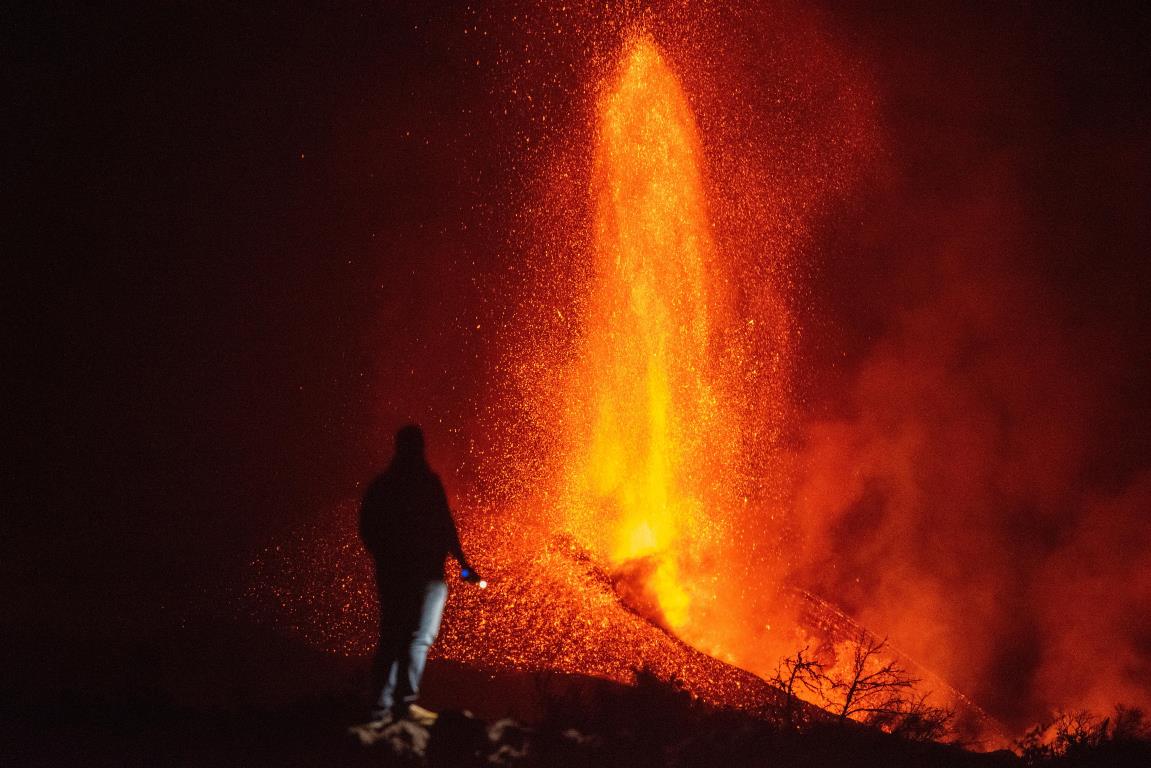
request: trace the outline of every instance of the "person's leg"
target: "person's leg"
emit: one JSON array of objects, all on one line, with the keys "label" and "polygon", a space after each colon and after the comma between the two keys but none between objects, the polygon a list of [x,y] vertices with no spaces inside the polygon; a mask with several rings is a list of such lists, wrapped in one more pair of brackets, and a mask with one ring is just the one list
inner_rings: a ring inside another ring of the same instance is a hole
[{"label": "person's leg", "polygon": [[372,686],[378,693],[372,712],[373,720],[382,719],[390,714],[396,702],[396,692],[400,663],[407,653],[408,627],[410,620],[407,615],[410,611],[404,589],[391,580],[378,579],[379,612],[379,631],[377,648],[372,667]]},{"label": "person's leg", "polygon": [[407,638],[407,647],[401,655],[395,692],[395,708],[401,714],[418,699],[420,684],[426,663],[427,654],[439,631],[448,591],[446,583],[441,580],[430,580],[414,586],[419,602],[418,618]]}]

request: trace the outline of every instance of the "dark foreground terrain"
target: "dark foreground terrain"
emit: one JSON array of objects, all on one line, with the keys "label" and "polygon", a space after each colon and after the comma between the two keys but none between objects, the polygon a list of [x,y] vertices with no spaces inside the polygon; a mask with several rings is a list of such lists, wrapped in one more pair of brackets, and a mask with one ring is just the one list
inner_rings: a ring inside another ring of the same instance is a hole
[{"label": "dark foreground terrain", "polygon": [[[803,727],[783,727],[772,714],[721,710],[703,706],[672,684],[641,676],[635,687],[584,680],[578,682],[546,679],[508,681],[508,688],[533,701],[519,711],[534,713],[518,719],[490,715],[485,719],[460,709],[445,709],[430,730],[404,721],[389,727],[377,744],[366,748],[346,734],[346,727],[364,716],[358,697],[329,695],[285,707],[209,712],[183,709],[146,697],[118,706],[85,707],[78,701],[66,709],[6,710],[0,732],[0,763],[15,766],[224,766],[328,766],[557,766],[622,767],[669,766],[734,768],[738,766],[808,766],[826,768],[877,766],[1009,767],[1030,765],[1136,767],[1151,766],[1151,745],[1146,740],[1107,738],[1019,755],[1011,751],[975,752],[954,745],[903,739],[869,728],[808,720]],[[453,699],[469,693],[456,685]],[[485,696],[473,689],[482,708]]]}]

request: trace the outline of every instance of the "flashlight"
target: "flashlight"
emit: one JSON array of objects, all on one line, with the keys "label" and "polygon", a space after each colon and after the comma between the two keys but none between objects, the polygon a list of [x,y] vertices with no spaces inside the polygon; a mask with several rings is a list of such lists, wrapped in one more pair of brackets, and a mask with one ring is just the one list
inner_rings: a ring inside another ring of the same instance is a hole
[{"label": "flashlight", "polygon": [[480,589],[486,589],[487,585],[486,580],[481,579],[478,573],[473,569],[469,567],[465,567],[461,569],[460,576],[461,579],[471,583],[477,584]]}]

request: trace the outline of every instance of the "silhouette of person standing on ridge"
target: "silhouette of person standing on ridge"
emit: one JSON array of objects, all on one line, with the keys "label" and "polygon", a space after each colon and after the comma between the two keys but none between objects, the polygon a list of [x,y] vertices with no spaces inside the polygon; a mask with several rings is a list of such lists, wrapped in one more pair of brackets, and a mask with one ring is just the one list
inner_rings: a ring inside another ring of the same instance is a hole
[{"label": "silhouette of person standing on ridge", "polygon": [[412,423],[400,429],[395,435],[395,454],[386,470],[369,485],[363,499],[360,516],[360,532],[364,545],[374,559],[379,601],[379,640],[372,670],[372,682],[379,694],[372,712],[372,721],[349,729],[366,744],[372,743],[384,727],[400,718],[431,726],[437,715],[416,704],[428,652],[438,633],[448,591],[444,576],[445,557],[451,555],[461,564],[461,576],[472,581],[480,581],[464,556],[441,480],[426,461],[423,431]]}]

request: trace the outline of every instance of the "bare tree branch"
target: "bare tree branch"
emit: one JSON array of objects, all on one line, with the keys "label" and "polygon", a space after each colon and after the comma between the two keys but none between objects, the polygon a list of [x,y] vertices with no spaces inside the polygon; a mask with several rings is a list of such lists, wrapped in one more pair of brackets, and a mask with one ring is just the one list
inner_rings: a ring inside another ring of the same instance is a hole
[{"label": "bare tree branch", "polygon": [[791,657],[787,657],[780,662],[775,674],[770,681],[785,692],[786,698],[784,714],[784,722],[789,727],[793,725],[795,712],[798,704],[797,685],[810,693],[822,697],[826,679],[823,664],[810,654],[810,646],[806,646]]},{"label": "bare tree branch", "polygon": [[829,678],[831,692],[839,695],[838,715],[840,722],[861,715],[874,717],[899,715],[907,711],[908,693],[921,681],[914,677],[895,660],[885,660],[887,644],[886,638],[880,639],[861,632],[853,647],[853,655],[845,671],[834,674]]}]

